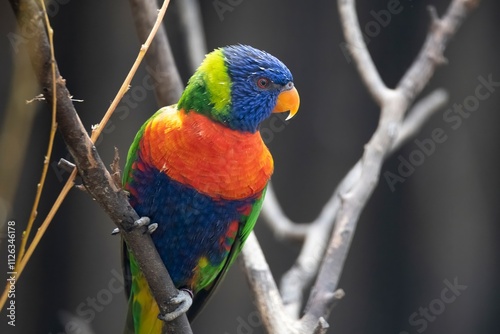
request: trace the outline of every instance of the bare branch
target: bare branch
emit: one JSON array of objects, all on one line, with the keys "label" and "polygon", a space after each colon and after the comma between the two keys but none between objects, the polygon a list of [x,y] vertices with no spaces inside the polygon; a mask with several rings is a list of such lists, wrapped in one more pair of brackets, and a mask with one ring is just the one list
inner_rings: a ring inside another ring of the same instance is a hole
[{"label": "bare branch", "polygon": [[295,317],[299,317],[305,291],[307,287],[311,284],[319,269],[320,264],[325,252],[335,220],[337,214],[341,204],[344,194],[347,193],[361,176],[362,166],[359,161],[348,173],[336,189],[329,200],[325,205],[317,219],[310,224],[307,233],[304,244],[296,261],[292,267],[283,275],[280,286],[285,306],[288,312]]},{"label": "bare branch", "polygon": [[[75,160],[75,163],[88,191],[102,207],[121,231],[138,262],[160,307],[162,313],[173,311],[167,301],[177,294],[177,290],[173,284],[163,264],[149,235],[142,229],[134,228],[134,221],[140,219],[129,203],[126,194],[114,184],[113,179],[103,163],[79,118],[65,84],[65,80],[61,77],[56,63],[54,61],[56,70],[57,97],[57,120],[59,129],[70,152]],[[48,104],[52,104],[52,77],[50,55],[50,48],[39,8],[32,0],[11,0],[10,2],[22,30],[34,32],[32,38],[27,40],[27,46],[32,64]],[[170,323],[175,333],[191,333],[187,317],[183,316]]]},{"label": "bare branch", "polygon": [[[290,316],[298,318],[300,314],[305,291],[312,282],[318,270],[326,249],[330,235],[342,198],[360,178],[362,170],[362,165],[360,160],[349,172],[339,185],[317,218],[310,223],[297,224],[290,220],[282,211],[272,187],[269,187],[263,209],[263,217],[278,237],[289,239],[304,239],[304,243],[300,253],[295,263],[283,276],[281,280],[280,289],[284,306]],[[436,90],[413,107],[404,121],[389,153],[393,152],[416,134],[430,117],[447,102],[447,94],[442,90]]]},{"label": "bare branch", "polygon": [[255,301],[260,312],[262,320],[266,328],[275,328],[276,324],[280,324],[282,329],[272,333],[281,334],[294,333],[293,328],[289,328],[285,320],[286,316],[278,289],[272,276],[271,272],[255,234],[252,232],[249,236],[246,241],[240,257],[240,262],[247,273],[247,277],[251,288],[254,293]]},{"label": "bare branch", "polygon": [[[286,312],[284,307],[277,287],[258,241],[253,231],[247,239],[240,258],[240,262],[247,275],[251,289],[252,289],[257,307],[260,313],[263,324],[270,334],[282,334],[324,333],[328,325],[323,318],[315,318],[309,317],[304,320],[298,320],[289,316]],[[335,294],[339,299],[343,296],[342,292]]]},{"label": "bare branch", "polygon": [[354,0],[339,0],[338,5],[342,26],[348,49],[353,57],[355,64],[362,79],[372,96],[380,107],[387,96],[389,90],[383,82],[369,53],[361,30],[356,11]]},{"label": "bare branch", "polygon": [[[263,208],[263,216],[278,236],[290,239],[304,239],[304,243],[300,254],[292,268],[282,277],[281,286],[283,303],[288,315],[295,319],[299,317],[305,290],[310,284],[318,271],[321,260],[326,256],[306,308],[306,313],[300,321],[304,324],[308,320],[328,316],[331,308],[339,298],[333,298],[356,226],[360,214],[378,181],[381,166],[384,159],[416,134],[428,119],[447,102],[447,94],[442,90],[437,90],[417,103],[403,120],[404,114],[417,94],[425,87],[439,61],[440,57],[429,57],[428,54],[437,54],[436,47],[442,53],[449,38],[456,30],[465,16],[463,9],[471,10],[474,6],[468,1],[454,1],[450,7],[459,5],[460,9],[450,8],[443,20],[439,20],[438,28],[431,29],[426,42],[419,56],[401,82],[397,90],[390,90],[383,84],[363,41],[356,14],[353,0],[339,0],[339,7],[346,36],[360,75],[375,99],[382,107],[381,117],[378,128],[370,141],[366,146],[364,155],[341,182],[317,218],[309,224],[295,224],[282,212],[272,186]],[[410,84],[411,80],[420,80],[414,89]],[[332,238],[329,233],[334,228]],[[447,29],[445,34],[441,29]]]},{"label": "bare branch", "polygon": [[[177,68],[175,62],[164,26],[162,25],[159,29],[146,56],[146,61],[150,70],[148,71],[152,76],[154,80],[156,100],[160,106],[166,106],[176,103],[181,95],[184,87]],[[129,1],[137,32],[140,41],[146,40],[157,17],[158,9],[156,1],[146,0],[131,0]]]},{"label": "bare branch", "polygon": [[[361,177],[362,166],[359,161],[349,172],[339,185],[317,218],[312,223],[298,224],[291,221],[283,212],[277,201],[274,191],[271,192],[271,196],[269,199],[269,189],[264,204],[263,215],[270,226],[277,235],[289,239],[301,238],[305,239],[302,249],[295,263],[283,276],[281,280],[280,289],[285,307],[290,315],[298,317],[300,313],[304,294],[307,288],[312,282],[318,270],[326,249],[335,218],[341,203],[341,198]],[[447,102],[447,94],[442,90],[436,90],[413,107],[405,120],[389,154],[393,152],[418,133],[427,120]]]},{"label": "bare branch", "polygon": [[426,85],[432,76],[437,66],[446,62],[443,53],[450,39],[456,32],[461,25],[468,13],[478,6],[480,0],[453,0],[442,19],[439,18],[434,7],[429,7],[432,22],[430,28],[429,33],[419,54],[414,62],[398,84],[397,89],[403,93],[409,101],[413,101]]},{"label": "bare branch", "polygon": [[[392,149],[397,138],[397,134],[403,123],[403,117],[407,109],[417,95],[429,81],[441,57],[449,39],[457,30],[469,10],[473,8],[478,1],[454,0],[442,20],[434,20],[428,38],[415,62],[405,75],[397,89],[386,96],[382,104],[381,116],[378,127],[371,139],[365,147],[365,151],[359,163],[362,167],[361,176],[348,192],[342,195],[342,203],[336,218],[333,234],[315,284],[306,306],[306,312],[316,317],[327,317],[331,309],[331,301],[323,296],[336,290],[344,264],[354,233],[361,212],[378,182],[381,166],[385,157]],[[355,4],[353,0],[338,0],[340,15],[350,15],[355,9]],[[344,25],[344,29],[352,29],[348,26]],[[342,21],[350,19],[342,17]],[[355,61],[363,60],[355,57]],[[359,64],[358,69],[364,69]],[[373,90],[373,86],[368,89]]]}]

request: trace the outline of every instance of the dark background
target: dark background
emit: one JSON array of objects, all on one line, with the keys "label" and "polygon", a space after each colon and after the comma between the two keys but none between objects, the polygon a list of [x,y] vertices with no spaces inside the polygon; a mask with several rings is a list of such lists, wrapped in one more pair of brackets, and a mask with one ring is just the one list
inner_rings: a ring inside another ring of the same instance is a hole
[{"label": "dark background", "polygon": [[[334,310],[329,320],[332,333],[497,333],[500,296],[499,247],[499,157],[500,91],[495,91],[455,130],[442,118],[446,110],[475,94],[479,76],[500,81],[498,36],[500,3],[492,1],[483,1],[466,21],[444,54],[450,62],[439,69],[425,92],[443,86],[451,95],[446,107],[436,113],[417,136],[420,141],[430,138],[433,129],[442,128],[447,137],[409,176],[392,191],[383,177],[362,215],[340,284],[347,296]],[[229,44],[244,43],[266,50],[281,59],[291,70],[302,99],[299,113],[285,128],[268,140],[276,165],[273,181],[281,204],[292,219],[300,222],[313,220],[340,180],[360,156],[377,123],[379,111],[339,46],[343,41],[335,1],[249,1],[241,0],[220,18],[211,0],[201,3],[208,50]],[[67,323],[71,316],[82,315],[95,333],[118,333],[122,331],[126,312],[126,301],[119,281],[120,267],[119,238],[110,236],[113,225],[96,203],[85,193],[72,189],[16,286],[16,328],[8,327],[4,310],[0,315],[0,333],[80,333]],[[55,32],[56,57],[71,94],[85,102],[75,104],[86,128],[99,121],[116,93],[137,54],[139,45],[128,4],[120,1],[82,1],[60,0],[55,2],[51,19]],[[28,121],[8,139],[8,150],[1,153],[0,223],[15,219],[18,241],[28,218],[48,139],[50,109],[42,103],[36,103],[32,125]],[[430,22],[426,6],[433,3],[441,15],[450,1],[422,1],[400,0],[402,10],[371,39],[368,46],[384,81],[391,87],[395,86],[420,49]],[[228,275],[221,289],[194,324],[194,333],[263,333],[240,268],[236,265]],[[157,108],[152,91],[145,96],[137,95],[127,117],[112,117],[113,125],[97,147],[107,164],[116,145],[123,158],[137,129]],[[24,57],[24,48],[14,48],[9,39],[16,30],[15,20],[7,1],[1,1],[0,6],[0,117],[3,127],[9,99],[21,86],[12,87],[13,60]],[[275,241],[265,224],[258,224],[257,233],[276,279],[291,266],[299,250],[299,244]],[[68,175],[50,167],[37,222],[44,218]],[[165,19],[184,83],[190,75],[177,35],[174,0]],[[412,140],[387,160],[381,171],[396,173],[402,159],[407,159],[419,148]],[[357,5],[362,27],[375,20],[370,11],[386,10],[389,0],[363,1]],[[8,171],[11,154],[23,149],[17,136],[28,135],[26,159],[16,173]],[[450,303],[440,302],[447,281],[468,287]],[[410,323],[412,313],[430,307],[439,314],[427,321],[419,315]],[[68,155],[58,134],[51,162]],[[0,272],[6,272],[6,239],[3,233],[0,242]],[[18,184],[13,202],[6,197],[7,185],[18,180]],[[143,65],[131,85],[138,88],[147,74]],[[17,97],[23,102],[34,95]]]}]

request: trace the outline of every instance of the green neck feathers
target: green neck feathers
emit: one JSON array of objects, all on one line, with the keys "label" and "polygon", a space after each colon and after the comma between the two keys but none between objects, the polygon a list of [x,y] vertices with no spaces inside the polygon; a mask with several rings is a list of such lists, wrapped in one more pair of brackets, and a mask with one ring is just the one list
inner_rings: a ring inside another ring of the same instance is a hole
[{"label": "green neck feathers", "polygon": [[177,105],[177,109],[183,109],[187,112],[194,111],[208,116],[223,123],[227,122],[229,117],[231,102],[231,80],[227,72],[227,68],[224,59],[223,50],[217,49],[207,55],[205,59],[197,70],[190,79]]}]

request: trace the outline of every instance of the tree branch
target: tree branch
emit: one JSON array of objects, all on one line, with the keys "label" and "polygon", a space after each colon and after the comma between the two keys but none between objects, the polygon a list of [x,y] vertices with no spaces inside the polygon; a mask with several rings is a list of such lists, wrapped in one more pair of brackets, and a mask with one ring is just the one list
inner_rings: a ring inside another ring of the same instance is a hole
[{"label": "tree branch", "polygon": [[266,328],[275,328],[275,324],[281,324],[278,331],[272,331],[276,334],[282,334],[295,333],[292,327],[290,329],[287,323],[282,321],[286,316],[279,292],[261,248],[254,232],[251,232],[245,243],[240,260],[240,262],[246,271],[250,287],[254,293],[255,301],[261,314],[261,318]]},{"label": "tree branch", "polygon": [[[252,232],[246,241],[240,258],[240,262],[247,275],[246,275],[251,289],[254,294],[255,301],[263,323],[270,333],[277,334],[292,334],[313,333],[317,328],[319,333],[325,333],[328,325],[323,318],[317,319],[308,318],[305,322],[290,318],[285,309],[279,292],[268,265],[254,232]],[[340,294],[336,295],[339,299],[344,295]]]},{"label": "tree branch", "polygon": [[[311,283],[318,271],[321,260],[324,255],[337,213],[341,203],[341,194],[345,193],[358,181],[361,174],[361,164],[357,163],[339,185],[323,208],[319,216],[313,222],[297,224],[291,221],[283,212],[278,202],[273,189],[270,185],[266,194],[262,215],[275,234],[280,238],[305,240],[302,249],[295,263],[283,276],[281,280],[280,289],[285,307],[290,315],[298,318],[300,313],[304,294],[307,288]],[[402,125],[397,138],[388,154],[392,153],[417,134],[428,119],[447,102],[447,94],[442,90],[437,90],[420,101],[411,109]]]},{"label": "tree branch", "polygon": [[469,12],[476,8],[479,4],[480,0],[453,0],[449,6],[442,19],[439,18],[434,7],[429,6],[429,10],[431,17],[431,23],[429,32],[422,48],[416,59],[410,68],[405,74],[397,86],[397,90],[404,94],[408,101],[413,101],[417,95],[421,92],[433,75],[436,67],[447,62],[443,54],[450,39],[456,32],[459,28]]},{"label": "tree branch", "polygon": [[366,46],[357,15],[355,5],[353,0],[339,0],[338,2],[339,14],[341,18],[341,22],[347,44],[347,47],[353,58],[354,62],[363,81],[368,90],[378,105],[381,105],[388,96],[388,89],[382,80],[380,76]]},{"label": "tree branch", "polygon": [[[145,228],[134,228],[134,222],[140,218],[129,204],[126,194],[114,184],[112,177],[104,165],[94,145],[81,122],[72,102],[64,80],[60,74],[56,63],[57,91],[56,101],[57,105],[57,120],[59,129],[68,148],[75,161],[79,173],[88,191],[92,195],[122,232],[123,236],[137,260],[159,305],[162,314],[172,311],[168,301],[177,294],[177,290],[173,284],[153,244],[149,234],[145,233]],[[27,46],[31,61],[48,105],[52,103],[52,79],[50,49],[40,10],[33,0],[9,0],[16,15],[21,31],[33,31],[33,37],[27,40]],[[169,324],[169,333],[192,333],[187,319],[184,315]]]},{"label": "tree branch", "polygon": [[[385,157],[393,147],[403,123],[404,114],[415,98],[426,85],[432,76],[437,65],[442,63],[442,54],[451,36],[455,33],[468,12],[474,8],[478,1],[462,0],[453,0],[442,20],[434,17],[429,35],[419,55],[405,75],[396,89],[390,92],[380,104],[382,110],[378,127],[369,142],[365,147],[365,151],[359,163],[362,169],[359,179],[347,192],[340,194],[341,200],[341,206],[335,220],[335,227],[324,259],[306,306],[306,312],[316,317],[327,317],[331,309],[331,301],[324,297],[336,290],[347,254],[352,240],[359,216],[378,182],[381,167]],[[338,0],[339,10],[342,22],[352,22],[352,14],[355,10],[355,0]],[[359,25],[353,27],[343,23],[346,37],[350,35],[349,30],[354,29],[359,29]],[[361,53],[367,52],[366,45],[363,41],[358,47],[362,49]],[[363,60],[354,56],[356,62]],[[358,65],[358,69],[362,70],[364,66]],[[370,91],[375,88],[369,86]]]},{"label": "tree branch", "polygon": [[[433,25],[418,57],[395,90],[386,87],[375,67],[363,40],[353,0],[339,0],[338,5],[345,36],[361,77],[373,97],[382,109],[378,127],[365,149],[363,156],[341,182],[317,218],[309,224],[295,224],[283,213],[271,186],[263,208],[263,216],[276,234],[289,239],[303,239],[304,243],[300,254],[292,268],[284,275],[281,284],[281,291],[287,318],[282,319],[278,324],[269,324],[268,331],[273,332],[285,322],[295,324],[292,328],[301,328],[306,333],[313,333],[311,323],[320,319],[327,318],[333,305],[343,296],[343,291],[336,289],[360,214],[378,182],[381,166],[385,158],[414,136],[428,119],[447,102],[447,94],[442,90],[437,90],[417,103],[404,119],[405,112],[428,82],[435,69],[443,61],[437,55],[442,54],[449,39],[456,31],[468,12],[474,8],[478,1],[454,0],[442,20],[434,19]],[[319,270],[320,270],[306,307],[306,314],[298,321],[305,290]],[[276,302],[264,308],[259,301],[257,304],[261,313],[271,310]],[[247,276],[251,276],[251,269],[246,267]],[[272,278],[269,273],[258,277]],[[253,263],[251,267],[263,267],[262,265]],[[263,291],[254,289],[257,295]],[[320,269],[320,262],[323,258],[323,262]],[[264,283],[260,280],[256,285]],[[260,259],[254,258],[254,262]],[[263,299],[257,296],[257,300]]]}]

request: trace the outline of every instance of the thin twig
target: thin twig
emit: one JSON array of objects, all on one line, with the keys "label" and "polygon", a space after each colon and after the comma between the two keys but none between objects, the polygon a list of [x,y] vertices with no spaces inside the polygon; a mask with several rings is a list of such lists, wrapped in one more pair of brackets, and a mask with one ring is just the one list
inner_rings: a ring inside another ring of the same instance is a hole
[{"label": "thin twig", "polygon": [[27,241],[28,241],[33,225],[36,218],[40,199],[44,187],[52,152],[54,140],[57,128],[56,117],[57,90],[56,85],[56,75],[53,36],[53,30],[50,24],[44,1],[40,1],[43,12],[50,48],[50,56],[52,80],[52,95],[51,118],[51,122],[49,138],[46,154],[44,158],[42,172],[39,183],[38,182],[35,198],[26,229],[22,235],[21,243],[16,263],[16,271],[19,263],[23,258],[25,253]]},{"label": "thin twig", "polygon": [[[153,41],[152,41],[150,49],[146,55],[147,71],[152,77],[154,82],[156,100],[160,106],[165,106],[173,104],[177,102],[183,90],[183,86],[172,52],[164,26],[160,25]],[[129,0],[130,5],[138,37],[142,41],[146,39],[150,33],[154,23],[158,16],[157,2],[149,0]]]},{"label": "thin twig", "polygon": [[[152,43],[155,36],[162,26],[162,21],[169,3],[169,0],[163,2],[163,4],[159,12],[155,12],[155,22],[151,29],[148,32],[147,38],[144,44],[142,44],[138,55],[118,92],[98,126],[93,129],[91,138],[94,143],[105,128],[105,126],[123,97],[128,90],[132,80],[143,59]],[[150,1],[145,3],[151,3]]]}]

